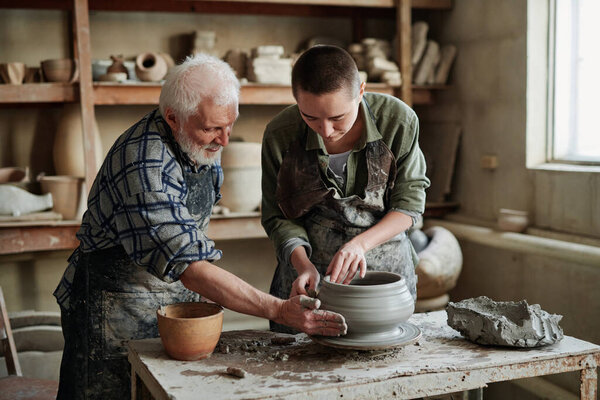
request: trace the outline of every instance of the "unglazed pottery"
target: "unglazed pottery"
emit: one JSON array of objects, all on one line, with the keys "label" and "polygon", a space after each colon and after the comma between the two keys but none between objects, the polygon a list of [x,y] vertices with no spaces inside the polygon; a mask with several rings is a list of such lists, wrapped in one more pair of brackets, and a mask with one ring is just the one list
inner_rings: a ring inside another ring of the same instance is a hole
[{"label": "unglazed pottery", "polygon": [[452,233],[445,228],[438,226],[427,228],[424,233],[431,239],[425,248],[417,253],[419,260],[415,271],[418,277],[417,286],[417,295],[419,300],[426,299],[435,298],[443,295],[455,287],[458,278],[462,268],[463,259],[461,249],[458,241]]},{"label": "unglazed pottery", "polygon": [[111,55],[110,57],[113,62],[112,63],[107,69],[105,74],[118,73],[125,73],[125,79],[127,79],[128,71],[124,64],[124,59],[122,55],[115,56]]},{"label": "unglazed pottery", "polygon": [[164,78],[168,70],[167,61],[157,53],[148,52],[140,54],[136,57],[135,66],[136,75],[141,81],[154,82],[158,82]]},{"label": "unglazed pottery", "polygon": [[249,142],[230,142],[227,146],[223,148],[221,158],[221,164],[224,174],[224,180],[221,190],[223,196],[219,204],[230,209],[232,212],[248,212],[256,210],[259,206],[261,201],[261,144]]},{"label": "unglazed pottery", "polygon": [[28,173],[27,168],[11,167],[4,167],[0,169],[0,184],[9,183],[20,183],[26,181],[28,177]]},{"label": "unglazed pottery", "polygon": [[[79,104],[75,103],[73,104],[65,104],[60,114],[53,146],[53,154],[55,170],[57,175],[77,176],[81,177],[85,176],[85,162],[83,142],[82,125],[81,113]],[[94,120],[92,137],[94,141],[96,164],[98,170],[102,162],[102,147],[100,139],[99,130],[96,121]]]},{"label": "unglazed pottery", "polygon": [[22,84],[25,76],[26,71],[26,67],[24,63],[16,62],[12,62],[8,63],[4,63],[0,64],[0,76],[3,82],[7,84]]},{"label": "unglazed pottery", "polygon": [[403,333],[399,325],[407,320],[414,313],[414,302],[403,277],[395,273],[376,271],[368,271],[363,279],[357,276],[347,285],[332,283],[327,275],[323,280],[318,296],[322,303],[321,308],[339,313],[345,317],[348,328],[348,334],[343,339],[370,345],[396,343],[402,339]]},{"label": "unglazed pottery", "polygon": [[221,335],[223,320],[223,309],[219,305],[208,303],[191,303],[178,303],[162,307],[157,310],[158,328],[163,346],[170,357],[178,360],[191,361],[206,358],[212,353]]},{"label": "unglazed pottery", "polygon": [[79,73],[77,62],[73,59],[51,59],[49,60],[45,60],[41,62],[41,67],[45,80],[49,82],[73,82],[77,81]]},{"label": "unglazed pottery", "polygon": [[524,211],[505,209],[500,209],[498,219],[498,228],[503,231],[514,232],[523,232],[529,224],[528,212]]},{"label": "unglazed pottery", "polygon": [[81,219],[83,198],[85,197],[85,191],[83,187],[84,178],[71,176],[40,176],[38,179],[43,193],[51,193],[53,200],[53,211],[62,215],[64,220],[70,220]]},{"label": "unglazed pottery", "polygon": [[33,194],[25,190],[10,184],[0,184],[0,215],[6,215],[19,216],[25,214],[45,210],[51,208],[53,204],[52,197],[50,194],[42,195],[43,196]]}]

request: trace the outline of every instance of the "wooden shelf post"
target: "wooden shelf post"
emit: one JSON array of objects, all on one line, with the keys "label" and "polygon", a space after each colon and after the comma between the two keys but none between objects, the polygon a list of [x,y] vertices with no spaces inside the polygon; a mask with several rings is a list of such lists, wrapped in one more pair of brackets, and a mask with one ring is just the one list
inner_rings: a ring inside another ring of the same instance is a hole
[{"label": "wooden shelf post", "polygon": [[412,4],[411,0],[397,0],[397,6],[396,8],[397,14],[396,24],[397,58],[400,68],[402,83],[400,90],[400,98],[408,105],[412,107],[413,103],[412,96],[412,74],[411,51],[411,14]]},{"label": "wooden shelf post", "polygon": [[88,192],[90,190],[97,172],[96,168],[97,164],[95,148],[96,143],[93,139],[95,115],[94,108],[94,97],[91,66],[91,51],[88,0],[74,0],[74,5],[76,52],[79,69],[79,81],[80,101],[82,120],[83,142],[83,149],[85,157],[85,180]]}]

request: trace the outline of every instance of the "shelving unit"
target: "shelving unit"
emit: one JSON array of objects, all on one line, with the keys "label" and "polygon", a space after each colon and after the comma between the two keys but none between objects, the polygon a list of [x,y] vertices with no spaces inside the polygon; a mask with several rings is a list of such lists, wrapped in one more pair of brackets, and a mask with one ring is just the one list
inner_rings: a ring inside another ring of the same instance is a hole
[{"label": "shelving unit", "polygon": [[[55,9],[69,11],[73,18],[73,38],[74,56],[80,65],[80,81],[75,84],[58,84],[52,83],[13,85],[0,85],[0,105],[80,102],[83,121],[83,135],[86,158],[86,184],[90,187],[96,175],[92,135],[95,105],[114,105],[157,104],[161,88],[160,84],[115,84],[92,82],[89,10],[159,12],[203,13],[348,17],[352,20],[354,40],[360,40],[364,35],[364,22],[366,17],[391,18],[396,20],[396,39],[400,45],[396,55],[405,84],[400,87],[393,87],[383,84],[368,84],[366,90],[394,95],[404,100],[407,104],[425,105],[434,103],[435,91],[445,90],[447,86],[413,86],[406,77],[412,76],[410,32],[412,9],[446,10],[451,8],[452,0],[265,0],[259,1],[237,0],[127,0],[0,0],[0,8],[41,9]],[[0,255],[30,251],[74,248],[77,244],[74,234],[78,228],[78,222],[70,221],[50,226],[24,226],[0,229]],[[208,235],[216,240],[266,237],[260,223],[260,216],[240,216],[232,218],[211,218]],[[242,87],[240,104],[245,105],[285,105],[295,103],[289,86],[249,84]]]}]

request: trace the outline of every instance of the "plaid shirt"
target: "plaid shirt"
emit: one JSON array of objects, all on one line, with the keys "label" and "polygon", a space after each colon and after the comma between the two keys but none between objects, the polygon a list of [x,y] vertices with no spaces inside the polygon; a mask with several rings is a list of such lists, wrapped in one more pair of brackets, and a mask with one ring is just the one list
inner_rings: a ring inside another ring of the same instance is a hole
[{"label": "plaid shirt", "polygon": [[[221,251],[214,248],[214,243],[204,233],[208,220],[196,222],[186,207],[188,189],[183,173],[198,172],[194,164],[175,142],[170,128],[157,109],[148,114],[119,137],[107,155],[91,189],[88,199],[88,208],[83,217],[81,227],[76,236],[80,241],[80,245],[69,258],[69,264],[54,294],[62,308],[68,309],[73,280],[80,253],[110,248],[121,245],[135,264],[145,268],[150,273],[167,282],[175,282],[191,262],[202,260],[216,260],[221,258]],[[220,197],[219,191],[224,178],[221,166],[199,166],[199,170],[212,168],[213,183],[217,201]]]}]

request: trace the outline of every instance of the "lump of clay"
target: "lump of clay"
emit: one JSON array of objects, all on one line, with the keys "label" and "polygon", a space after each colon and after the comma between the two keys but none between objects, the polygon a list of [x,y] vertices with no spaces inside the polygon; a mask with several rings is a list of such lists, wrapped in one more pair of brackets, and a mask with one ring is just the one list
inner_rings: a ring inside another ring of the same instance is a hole
[{"label": "lump of clay", "polygon": [[519,347],[533,347],[558,343],[563,337],[563,330],[558,324],[562,317],[561,315],[550,314],[540,308],[538,304],[530,305],[524,300],[517,302],[496,302],[485,296],[468,299],[455,303],[450,302],[446,309],[448,316],[448,325],[457,330],[469,340],[479,344]]}]

